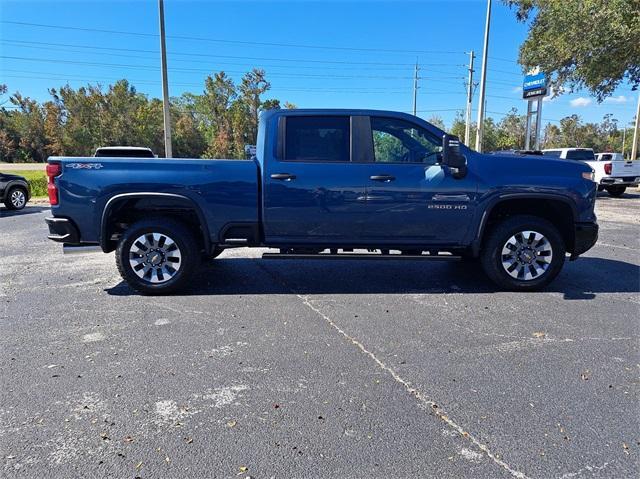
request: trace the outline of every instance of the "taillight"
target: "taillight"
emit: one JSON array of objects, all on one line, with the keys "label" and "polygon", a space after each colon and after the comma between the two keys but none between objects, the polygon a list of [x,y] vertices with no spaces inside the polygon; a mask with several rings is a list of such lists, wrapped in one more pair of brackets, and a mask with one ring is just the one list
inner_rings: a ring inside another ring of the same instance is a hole
[{"label": "taillight", "polygon": [[612,171],[612,163],[606,163],[604,166],[604,170],[605,174],[610,175],[611,175]]},{"label": "taillight", "polygon": [[48,183],[47,188],[50,205],[57,205],[59,201],[58,196],[58,190],[56,184],[55,186],[54,178],[60,175],[62,171],[61,163],[48,163],[46,167],[46,172],[48,179]]}]

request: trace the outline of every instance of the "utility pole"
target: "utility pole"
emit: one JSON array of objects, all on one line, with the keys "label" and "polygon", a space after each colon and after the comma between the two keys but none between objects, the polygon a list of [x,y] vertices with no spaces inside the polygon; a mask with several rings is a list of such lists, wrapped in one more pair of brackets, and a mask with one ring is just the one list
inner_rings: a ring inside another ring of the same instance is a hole
[{"label": "utility pole", "polygon": [[165,155],[166,158],[172,158],[171,127],[170,106],[169,99],[167,69],[166,48],[165,35],[164,12],[164,5],[163,0],[158,0],[161,52],[161,67],[163,99],[164,129]]},{"label": "utility pole", "polygon": [[622,145],[622,158],[624,159],[625,146],[626,134],[626,127],[627,126],[623,127]]},{"label": "utility pole", "polygon": [[631,160],[635,160],[637,156],[638,138],[640,126],[640,93],[638,96],[638,102],[635,120],[635,124],[633,140],[632,147]]},{"label": "utility pole", "polygon": [[467,100],[465,122],[465,134],[464,141],[466,145],[470,147],[471,140],[470,136],[471,126],[472,102],[473,90],[473,83],[474,63],[475,55],[473,49],[469,54],[469,62],[468,73],[469,71],[467,90]]},{"label": "utility pole", "polygon": [[419,68],[418,64],[418,60],[416,58],[416,62],[414,72],[413,98],[413,115],[416,116],[417,112],[417,101],[418,79],[418,72]]},{"label": "utility pole", "polygon": [[480,87],[477,128],[476,143],[475,148],[477,152],[482,152],[483,128],[485,108],[486,75],[487,67],[488,48],[491,12],[491,0],[487,0],[487,8],[485,30],[482,67]]}]

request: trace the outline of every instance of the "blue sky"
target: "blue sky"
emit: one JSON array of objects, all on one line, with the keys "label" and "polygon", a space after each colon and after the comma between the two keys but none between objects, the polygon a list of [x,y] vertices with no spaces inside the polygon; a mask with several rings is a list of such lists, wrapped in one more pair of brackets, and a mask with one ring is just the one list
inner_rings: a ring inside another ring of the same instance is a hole
[{"label": "blue sky", "polygon": [[[416,57],[420,67],[418,114],[426,119],[438,114],[449,126],[457,111],[465,108],[466,51],[476,51],[476,80],[480,72],[486,1],[286,1],[205,1],[165,0],[170,93],[174,97],[185,91],[200,92],[207,72],[226,70],[235,80],[252,67],[264,67],[273,86],[269,96],[304,107],[374,108],[407,111],[412,109],[412,74]],[[68,83],[75,87],[91,82],[107,85],[119,78],[127,78],[142,92],[158,98],[161,94],[159,65],[157,1],[153,0],[117,1],[63,1],[0,0],[0,82],[40,101],[50,98],[46,89]],[[526,37],[527,26],[516,22],[513,12],[495,0],[491,28],[487,93],[487,112],[497,120],[514,106],[524,113],[526,106],[518,89],[522,82],[520,66],[516,63],[519,46]],[[576,112],[586,121],[599,121],[609,112],[623,124],[633,119],[637,94],[624,84],[604,104],[598,104],[585,90],[544,103],[543,118],[551,122]],[[131,32],[139,35],[90,31],[61,27]],[[474,95],[474,119],[478,95]],[[24,22],[41,26],[11,23]]]}]

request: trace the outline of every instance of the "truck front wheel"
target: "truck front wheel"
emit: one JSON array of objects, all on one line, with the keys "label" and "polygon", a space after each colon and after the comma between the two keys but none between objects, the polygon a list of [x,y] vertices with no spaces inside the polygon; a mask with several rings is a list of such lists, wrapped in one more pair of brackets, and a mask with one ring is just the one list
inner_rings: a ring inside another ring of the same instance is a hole
[{"label": "truck front wheel", "polygon": [[181,223],[168,219],[159,218],[144,220],[134,223],[125,231],[120,240],[116,252],[116,261],[118,269],[123,279],[134,289],[145,294],[165,294],[172,293],[186,286],[193,272],[197,267],[200,254],[199,249],[190,231]]},{"label": "truck front wheel", "polygon": [[491,280],[504,289],[516,291],[533,291],[538,290],[549,284],[559,273],[565,261],[566,248],[562,237],[556,227],[548,221],[538,217],[526,215],[518,215],[506,219],[494,227],[489,233],[481,252],[481,262],[484,270]]}]

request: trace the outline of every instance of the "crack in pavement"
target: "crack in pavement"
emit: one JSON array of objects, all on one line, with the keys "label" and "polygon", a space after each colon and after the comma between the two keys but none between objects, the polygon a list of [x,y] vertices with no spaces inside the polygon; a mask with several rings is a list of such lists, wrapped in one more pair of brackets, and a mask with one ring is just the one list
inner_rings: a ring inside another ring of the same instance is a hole
[{"label": "crack in pavement", "polygon": [[364,354],[370,357],[377,365],[381,369],[387,373],[397,382],[412,396],[417,399],[421,407],[432,412],[447,425],[461,436],[467,439],[496,464],[506,471],[512,476],[518,479],[531,479],[525,474],[512,467],[491,451],[487,445],[483,443],[450,418],[439,405],[425,394],[412,386],[410,382],[401,377],[395,370],[386,364],[364,346],[359,340],[351,336],[312,303],[308,296],[299,294],[282,278],[276,273],[271,271],[258,261],[259,268],[285,287],[293,294],[301,300],[303,304],[323,319],[335,330],[348,341],[355,346]]},{"label": "crack in pavement", "polygon": [[311,303],[308,296],[297,294],[295,295],[302,300],[303,304],[309,308],[317,314],[346,339],[358,348],[363,353],[371,358],[381,369],[390,374],[392,378],[403,386],[406,391],[417,399],[422,405],[430,407],[433,412],[444,422],[451,428],[470,441],[480,450],[484,453],[495,463],[507,471],[514,477],[521,479],[529,479],[524,473],[513,468],[506,463],[490,450],[487,446],[465,430],[445,414],[445,411],[440,408],[436,402],[429,398],[422,392],[412,386],[408,381],[403,378],[394,370],[377,357],[374,353],[370,351],[359,341],[347,333],[330,318]]}]

